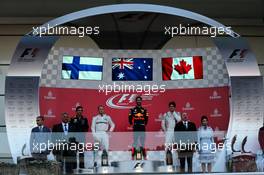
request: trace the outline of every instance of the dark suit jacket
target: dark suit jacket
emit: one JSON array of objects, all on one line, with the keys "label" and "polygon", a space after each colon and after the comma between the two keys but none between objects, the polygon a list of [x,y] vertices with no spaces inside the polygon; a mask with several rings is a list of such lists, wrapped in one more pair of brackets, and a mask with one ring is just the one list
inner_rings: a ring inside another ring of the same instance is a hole
[{"label": "dark suit jacket", "polygon": [[71,119],[71,123],[74,127],[75,129],[73,130],[77,133],[75,134],[76,136],[76,141],[80,143],[86,143],[86,139],[85,138],[89,128],[88,122],[87,118],[82,116],[83,117],[79,118],[75,117]]},{"label": "dark suit jacket", "polygon": [[74,126],[75,130],[74,128],[75,132],[88,132],[89,127],[87,118],[83,117],[79,118],[75,117],[73,118],[72,118],[70,123]]},{"label": "dark suit jacket", "polygon": [[183,123],[183,121],[180,121],[180,122],[176,124],[175,129],[176,133],[178,131],[197,131],[196,125],[192,122],[188,121],[188,129],[186,129],[186,127]]},{"label": "dark suit jacket", "polygon": [[48,146],[48,142],[51,141],[51,133],[50,129],[44,126],[43,127],[41,132],[38,126],[36,127],[35,127],[31,130],[30,141],[30,149],[31,153],[44,153],[49,154],[49,152],[48,148],[46,150],[47,151],[40,150],[40,144],[46,144],[46,147],[49,147]]},{"label": "dark suit jacket", "polygon": [[[62,132],[63,134],[64,130],[62,124],[63,123],[58,123],[60,124],[55,124],[52,129],[52,132]],[[68,125],[68,132],[74,132],[75,130],[74,126],[70,123],[68,123],[69,127]]]},{"label": "dark suit jacket", "polygon": [[[74,133],[75,129],[73,125],[70,123],[68,123],[68,133],[69,134],[65,135],[62,123],[57,123],[59,124],[55,124],[52,129],[52,140],[54,144],[59,143],[67,143],[76,142],[75,136]],[[54,154],[59,154],[60,152],[60,148],[56,147],[58,148],[55,147],[53,151]]]},{"label": "dark suit jacket", "polygon": [[[43,126],[42,131],[43,132],[51,132],[49,128],[45,126]],[[30,132],[40,132],[40,130],[38,126],[31,129],[33,130]]]},{"label": "dark suit jacket", "polygon": [[[179,121],[181,122],[177,123],[174,130],[175,130],[175,139],[176,143],[181,144],[179,143],[184,143],[189,144],[197,142],[197,130],[196,125],[192,122],[188,121],[188,126],[187,130],[185,125],[184,125],[183,121]],[[192,149],[187,149],[184,151],[192,151],[196,148],[192,147],[193,148],[189,147]]]},{"label": "dark suit jacket", "polygon": [[66,142],[68,142],[68,139],[71,137],[73,137],[73,132],[75,132],[75,127],[72,125],[74,124],[68,123],[68,133],[69,134],[65,135],[64,130],[62,124],[63,123],[57,123],[59,124],[55,124],[52,129],[52,138],[53,142],[57,142],[56,141],[65,139]]}]

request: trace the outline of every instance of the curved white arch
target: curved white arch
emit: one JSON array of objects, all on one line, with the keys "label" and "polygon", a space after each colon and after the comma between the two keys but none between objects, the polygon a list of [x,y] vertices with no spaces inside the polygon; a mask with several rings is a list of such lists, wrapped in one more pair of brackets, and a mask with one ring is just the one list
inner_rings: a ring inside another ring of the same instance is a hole
[{"label": "curved white arch", "polygon": [[[29,137],[30,131],[35,120],[35,116],[39,115],[39,97],[38,95],[39,81],[41,74],[42,67],[46,59],[51,48],[59,37],[57,36],[41,36],[43,37],[34,36],[32,30],[28,35],[24,36],[20,41],[14,53],[6,79],[5,107],[6,109],[21,108],[24,113],[22,117],[19,110],[11,111],[13,110],[6,110],[5,113],[8,137],[10,148],[14,161],[16,161],[17,157],[21,155],[20,150],[25,143],[26,145]],[[186,10],[167,6],[146,4],[121,4],[117,5],[109,5],[90,8],[62,16],[52,20],[42,25],[44,31],[46,26],[53,27],[69,22],[86,17],[110,13],[127,12],[150,12],[159,13],[183,17],[195,20],[214,27],[225,27],[224,25],[214,20],[199,14]],[[239,48],[246,48],[241,40],[236,38],[241,36],[233,31],[231,31],[230,37],[226,38],[234,41],[234,43],[227,42],[231,45],[219,41],[219,45],[216,46],[222,51],[223,58],[228,58],[228,54],[233,50]],[[14,98],[17,99],[23,100],[26,102],[31,101],[34,106],[28,104],[28,106],[22,106],[14,102]],[[19,93],[13,93],[22,90],[26,92],[23,99],[19,96]],[[26,123],[23,125],[16,123],[14,123],[13,118],[17,121],[23,119]],[[35,57],[23,59],[23,53],[30,55]],[[26,133],[21,138],[17,138],[18,133],[22,133],[22,131]],[[35,50],[39,51],[37,55],[32,54]],[[31,107],[32,111],[28,111],[27,107]],[[13,119],[9,118],[12,114]],[[251,55],[252,59],[256,57]],[[221,37],[221,41],[225,38]],[[224,49],[220,47],[225,46]],[[28,91],[29,89],[34,91]]]},{"label": "curved white arch", "polygon": [[[144,4],[118,4],[116,5],[108,5],[90,8],[75,12],[56,18],[42,25],[41,32],[45,32],[48,27],[54,27],[79,19],[92,16],[106,14],[110,13],[129,12],[150,12],[159,13],[177,16],[183,17],[195,20],[206,24],[215,27],[223,27],[225,32],[231,36],[234,37],[239,37],[240,35],[231,30],[231,34],[227,33],[226,26],[212,19],[194,12],[178,8],[160,5]],[[33,31],[32,31],[28,34],[32,34]]]}]

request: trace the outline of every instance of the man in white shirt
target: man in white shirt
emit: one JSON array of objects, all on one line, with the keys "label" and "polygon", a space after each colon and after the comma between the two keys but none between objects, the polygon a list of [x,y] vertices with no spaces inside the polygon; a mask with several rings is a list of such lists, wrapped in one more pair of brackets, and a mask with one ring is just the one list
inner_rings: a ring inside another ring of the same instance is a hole
[{"label": "man in white shirt", "polygon": [[109,150],[109,138],[108,131],[112,132],[114,130],[115,126],[115,125],[110,116],[106,115],[104,110],[104,106],[100,105],[99,107],[98,105],[98,115],[93,117],[92,121],[92,125],[91,128],[92,132],[95,142],[99,142],[102,151],[103,149],[107,151]]},{"label": "man in white shirt", "polygon": [[175,111],[176,105],[177,104],[173,101],[169,103],[169,111],[164,114],[163,119],[161,123],[162,130],[165,132],[165,146],[168,145],[170,145],[174,143],[174,131],[176,124],[180,121],[181,121],[180,113]]}]

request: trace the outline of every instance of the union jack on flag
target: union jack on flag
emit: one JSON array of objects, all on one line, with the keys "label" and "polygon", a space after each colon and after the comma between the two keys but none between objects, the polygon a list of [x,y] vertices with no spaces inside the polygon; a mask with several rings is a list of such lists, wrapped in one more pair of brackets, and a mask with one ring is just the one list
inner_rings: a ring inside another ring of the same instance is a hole
[{"label": "union jack on flag", "polygon": [[129,69],[133,69],[133,58],[113,58],[112,63],[112,69],[114,69],[118,67],[120,68],[118,69],[124,69],[126,67]]}]

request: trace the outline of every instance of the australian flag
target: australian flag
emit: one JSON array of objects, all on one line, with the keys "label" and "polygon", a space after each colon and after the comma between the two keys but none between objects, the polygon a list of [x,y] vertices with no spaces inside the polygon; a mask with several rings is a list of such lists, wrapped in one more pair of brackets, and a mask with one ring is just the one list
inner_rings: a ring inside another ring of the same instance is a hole
[{"label": "australian flag", "polygon": [[112,80],[115,81],[129,81],[133,80],[142,81],[150,81],[152,80],[153,60],[152,58],[113,58],[112,61]]}]

